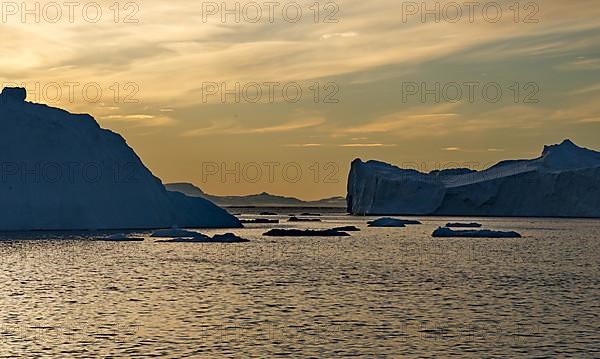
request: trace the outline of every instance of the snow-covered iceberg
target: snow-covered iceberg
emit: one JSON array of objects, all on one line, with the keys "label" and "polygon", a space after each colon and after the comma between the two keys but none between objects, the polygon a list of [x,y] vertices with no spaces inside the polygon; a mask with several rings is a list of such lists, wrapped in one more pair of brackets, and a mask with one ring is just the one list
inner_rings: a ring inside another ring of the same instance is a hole
[{"label": "snow-covered iceberg", "polygon": [[135,229],[169,228],[175,225],[183,227],[241,227],[240,222],[224,210],[205,199],[188,197],[181,193],[167,191],[161,181],[152,174],[120,135],[100,127],[90,115],[72,114],[60,109],[25,101],[26,93],[24,89],[5,87],[0,96],[0,230],[46,230]]},{"label": "snow-covered iceberg", "polygon": [[347,201],[349,213],[360,215],[446,215],[469,216],[533,216],[556,217],[600,217],[600,152],[579,147],[568,139],[560,144],[545,147],[541,156],[531,160],[511,160],[501,162],[483,171],[475,171],[467,169],[453,169],[424,173],[409,169],[403,169],[378,161],[363,162],[359,159],[353,161],[349,175]]}]

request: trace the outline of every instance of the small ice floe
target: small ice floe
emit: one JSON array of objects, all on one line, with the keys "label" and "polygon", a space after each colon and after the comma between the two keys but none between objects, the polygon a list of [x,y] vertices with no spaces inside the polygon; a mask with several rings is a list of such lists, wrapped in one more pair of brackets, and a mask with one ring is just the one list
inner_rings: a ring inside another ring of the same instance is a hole
[{"label": "small ice floe", "polygon": [[512,231],[497,231],[485,229],[481,230],[454,230],[447,228],[440,227],[432,233],[432,237],[457,237],[480,238],[521,238],[521,235],[519,233]]},{"label": "small ice floe", "polygon": [[139,242],[144,241],[144,238],[134,237],[130,237],[127,235],[123,233],[117,233],[119,234],[115,234],[105,237],[96,239],[98,240],[96,241],[115,242]]},{"label": "small ice floe", "polygon": [[294,216],[293,216],[288,219],[288,222],[321,222],[321,219],[317,218],[302,218]]},{"label": "small ice floe", "polygon": [[199,237],[204,235],[198,232],[181,229],[177,227],[174,227],[170,229],[165,229],[154,231],[151,236],[155,238],[180,238],[184,237],[191,238]]},{"label": "small ice floe", "polygon": [[239,221],[243,224],[266,224],[279,223],[279,221],[278,219],[258,218],[256,219],[242,219]]},{"label": "small ice floe", "polygon": [[356,231],[360,231],[360,229],[354,226],[342,226],[340,227],[336,227],[331,230],[346,232]]},{"label": "small ice floe", "polygon": [[219,235],[215,235],[211,238],[214,242],[223,243],[241,243],[250,242],[250,241],[244,238],[242,238],[232,233],[224,233],[226,234]]},{"label": "small ice floe", "polygon": [[227,233],[220,235],[216,235],[211,238],[211,237],[199,233],[198,232],[199,236],[185,238],[181,237],[165,240],[161,240],[156,242],[165,243],[242,243],[249,242],[249,240],[239,237],[232,233]]},{"label": "small ice floe", "polygon": [[462,223],[458,222],[452,223],[453,222],[445,224],[445,227],[450,228],[478,228],[482,227],[482,224],[473,222],[469,223]]},{"label": "small ice floe", "polygon": [[369,227],[404,227],[407,225],[416,225],[421,224],[421,222],[416,220],[408,220],[392,218],[381,218],[376,220],[368,222]]},{"label": "small ice floe", "polygon": [[306,229],[308,230],[290,229],[273,229],[263,234],[263,235],[267,236],[280,237],[334,237],[351,236],[345,232],[332,229],[316,230]]}]

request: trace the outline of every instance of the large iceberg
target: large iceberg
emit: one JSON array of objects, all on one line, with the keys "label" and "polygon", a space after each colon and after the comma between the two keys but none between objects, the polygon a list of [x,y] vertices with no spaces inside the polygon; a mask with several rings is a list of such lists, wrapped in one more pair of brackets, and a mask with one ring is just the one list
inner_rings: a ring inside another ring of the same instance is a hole
[{"label": "large iceberg", "polygon": [[63,110],[25,101],[26,93],[24,89],[5,87],[0,96],[0,231],[29,230],[139,229],[180,227],[241,227],[240,222],[234,217],[204,198],[192,198],[180,193],[167,191],[161,181],[152,174],[120,135],[100,127],[90,115],[71,114]]},{"label": "large iceberg", "polygon": [[468,216],[532,216],[555,217],[600,217],[600,152],[579,147],[568,139],[560,144],[545,147],[541,156],[531,160],[511,160],[501,162],[483,171],[475,171],[467,169],[453,169],[424,173],[410,169],[402,169],[386,163],[375,161],[364,162],[359,159],[353,161],[349,175],[347,201],[349,213],[360,215],[445,215]]}]

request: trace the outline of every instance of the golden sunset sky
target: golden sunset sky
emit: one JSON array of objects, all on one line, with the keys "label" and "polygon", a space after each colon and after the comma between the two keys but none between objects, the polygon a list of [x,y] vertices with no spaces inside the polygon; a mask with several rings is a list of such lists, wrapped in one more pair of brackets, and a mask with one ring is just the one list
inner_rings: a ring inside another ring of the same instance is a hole
[{"label": "golden sunset sky", "polygon": [[[439,6],[439,14],[425,14],[412,3],[392,0],[317,2],[313,1],[277,2],[271,15],[265,2],[240,2],[239,22],[232,13],[222,19],[221,1],[214,3],[188,0],[128,2],[100,1],[71,8],[27,1],[27,10],[19,3],[2,3],[0,27],[0,78],[4,84],[22,84],[30,91],[28,100],[93,115],[102,126],[122,134],[146,164],[163,182],[190,181],[211,194],[236,195],[265,192],[311,199],[345,194],[347,171],[353,158],[374,159],[425,170],[458,166],[482,169],[502,159],[537,157],[544,146],[570,138],[581,146],[600,149],[600,7],[597,0],[519,2],[509,1],[483,2],[471,9],[462,2],[427,2],[429,11]],[[238,104],[233,93],[222,98],[222,84],[233,91],[238,83],[242,93]],[[214,164],[233,170],[238,163],[240,178],[214,170]],[[270,99],[267,83],[277,83]],[[235,9],[235,1],[227,1],[228,10]],[[259,98],[254,84],[259,84],[263,93]],[[494,96],[499,88],[503,96]],[[290,91],[283,97],[283,87]]]}]

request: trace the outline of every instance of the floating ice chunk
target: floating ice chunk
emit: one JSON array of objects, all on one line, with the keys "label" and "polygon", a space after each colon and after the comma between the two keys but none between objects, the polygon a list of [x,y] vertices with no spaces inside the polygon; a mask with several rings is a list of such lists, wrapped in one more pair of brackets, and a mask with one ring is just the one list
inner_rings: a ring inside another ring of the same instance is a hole
[{"label": "floating ice chunk", "polygon": [[151,236],[155,238],[195,238],[199,239],[204,238],[208,238],[208,237],[198,232],[186,230],[175,227],[169,229],[165,229],[154,231]]},{"label": "floating ice chunk", "polygon": [[232,233],[224,233],[226,234],[212,236],[212,238],[207,236],[203,235],[197,237],[185,238],[180,237],[167,240],[156,241],[158,242],[165,243],[242,243],[249,242],[249,240],[240,237]]},{"label": "floating ice chunk", "polygon": [[302,218],[294,216],[293,216],[288,219],[288,222],[321,222],[321,219],[317,218]]},{"label": "floating ice chunk", "polygon": [[257,218],[255,219],[242,219],[239,221],[243,224],[268,224],[279,223],[279,220],[277,219]]},{"label": "floating ice chunk", "polygon": [[313,230],[309,229],[305,230],[293,229],[273,229],[263,234],[266,236],[283,237],[335,237],[350,236],[349,234],[344,232],[331,229],[319,230]]},{"label": "floating ice chunk", "polygon": [[103,238],[97,239],[98,241],[115,242],[139,242],[144,241],[144,238],[134,237],[130,237],[127,235],[123,233],[117,233],[119,234],[114,234]]},{"label": "floating ice chunk", "polygon": [[414,220],[407,220],[391,218],[381,218],[376,220],[368,222],[369,227],[404,227],[407,225],[414,225],[421,224],[421,222]]},{"label": "floating ice chunk", "polygon": [[482,227],[482,224],[476,223],[475,222],[469,223],[461,223],[457,222],[453,223],[452,222],[446,224],[445,227],[452,228],[478,228]]},{"label": "floating ice chunk", "polygon": [[344,226],[340,227],[336,227],[331,230],[346,232],[356,231],[360,231],[360,229],[354,226]]},{"label": "floating ice chunk", "polygon": [[458,237],[481,238],[521,238],[521,235],[519,233],[512,231],[498,231],[483,229],[485,230],[454,230],[447,228],[440,227],[434,231],[432,235],[434,237]]},{"label": "floating ice chunk", "polygon": [[227,233],[220,235],[216,235],[212,237],[213,242],[224,243],[238,243],[249,242],[249,240],[240,237],[232,233]]}]

